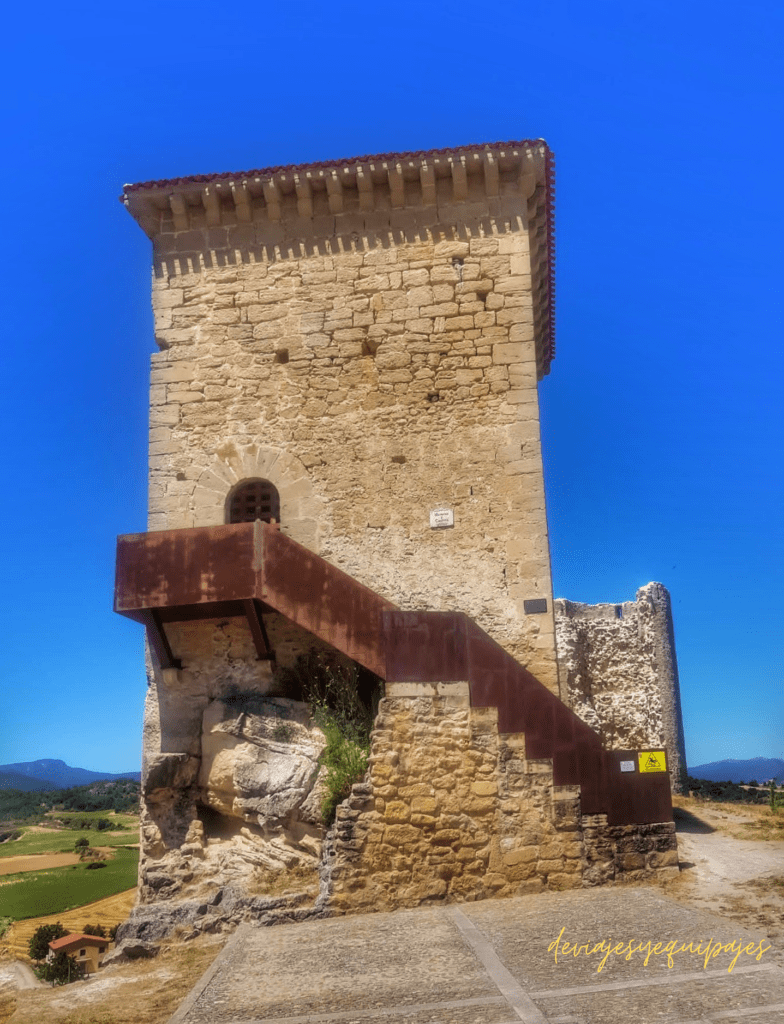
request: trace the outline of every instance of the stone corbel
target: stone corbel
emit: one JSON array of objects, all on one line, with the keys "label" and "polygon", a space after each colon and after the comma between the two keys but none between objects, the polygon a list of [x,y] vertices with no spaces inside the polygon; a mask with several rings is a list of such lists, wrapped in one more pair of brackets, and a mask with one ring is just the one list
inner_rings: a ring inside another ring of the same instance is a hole
[{"label": "stone corbel", "polygon": [[174,219],[174,226],[176,231],[183,231],[189,229],[189,220],[187,206],[184,199],[181,195],[174,194],[169,196],[169,203]]},{"label": "stone corbel", "polygon": [[356,179],[359,196],[359,204],[361,210],[372,210],[374,206],[374,201],[373,182],[370,173],[370,169],[358,164],[356,172]]},{"label": "stone corbel", "polygon": [[231,188],[232,195],[235,206],[238,221],[244,223],[251,222],[252,216],[249,191],[245,182],[232,183]]},{"label": "stone corbel", "polygon": [[468,199],[467,176],[464,156],[460,156],[459,158],[450,160],[451,167],[453,188],[453,198],[454,202],[464,202]]},{"label": "stone corbel", "polygon": [[520,162],[519,189],[522,196],[527,200],[532,198],[537,187],[537,162],[531,153],[518,154]]},{"label": "stone corbel", "polygon": [[294,173],[294,180],[297,199],[297,206],[299,217],[313,217],[313,199],[311,177],[309,173],[303,174]]},{"label": "stone corbel", "polygon": [[530,200],[534,195],[536,188],[536,177],[533,171],[525,169],[519,178],[519,189],[521,194],[526,200]]},{"label": "stone corbel", "polygon": [[275,221],[280,221],[281,217],[280,200],[281,197],[279,188],[274,180],[270,178],[265,180],[262,187],[267,208],[267,212],[270,220]]},{"label": "stone corbel", "polygon": [[486,193],[488,197],[497,197],[499,194],[499,172],[497,160],[492,152],[487,152],[484,157],[484,173]]},{"label": "stone corbel", "polygon": [[432,206],[436,205],[436,187],[434,167],[423,160],[420,169],[420,179],[422,195],[422,203],[426,206]]},{"label": "stone corbel", "polygon": [[391,206],[397,208],[402,208],[405,204],[405,197],[404,180],[400,163],[396,163],[393,167],[388,167],[387,173],[391,197]]},{"label": "stone corbel", "polygon": [[329,209],[332,214],[340,214],[343,210],[343,192],[342,183],[335,168],[326,175],[326,184],[328,196]]},{"label": "stone corbel", "polygon": [[216,226],[220,225],[220,198],[215,188],[205,187],[202,192],[202,201],[206,214],[206,222],[208,226]]}]

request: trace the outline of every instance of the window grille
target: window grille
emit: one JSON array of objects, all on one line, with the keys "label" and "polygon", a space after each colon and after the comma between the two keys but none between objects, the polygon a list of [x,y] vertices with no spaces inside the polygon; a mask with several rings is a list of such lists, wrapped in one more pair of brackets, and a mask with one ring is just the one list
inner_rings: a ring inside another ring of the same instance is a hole
[{"label": "window grille", "polygon": [[264,480],[255,480],[241,485],[232,493],[229,504],[229,523],[253,522],[257,519],[270,523],[280,521],[280,501],[278,492],[274,485]]}]

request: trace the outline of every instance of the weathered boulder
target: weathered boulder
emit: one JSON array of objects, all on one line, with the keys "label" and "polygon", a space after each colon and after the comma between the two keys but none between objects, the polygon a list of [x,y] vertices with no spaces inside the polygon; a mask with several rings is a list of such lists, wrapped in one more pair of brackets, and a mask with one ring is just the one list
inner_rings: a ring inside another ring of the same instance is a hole
[{"label": "weathered boulder", "polygon": [[322,732],[311,724],[307,704],[283,699],[249,696],[211,701],[203,715],[200,770],[198,780],[203,804],[222,814],[257,823],[269,834],[290,825],[297,833],[296,844],[305,832],[296,825],[316,826],[320,835],[320,814],[319,757],[326,743]]}]

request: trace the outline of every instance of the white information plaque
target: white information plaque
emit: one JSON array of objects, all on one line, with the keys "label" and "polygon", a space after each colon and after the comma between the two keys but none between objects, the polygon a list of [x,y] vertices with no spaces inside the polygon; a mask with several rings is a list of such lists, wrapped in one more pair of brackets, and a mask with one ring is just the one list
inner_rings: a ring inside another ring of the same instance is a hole
[{"label": "white information plaque", "polygon": [[430,529],[440,529],[454,526],[454,513],[452,509],[446,508],[439,508],[430,511]]},{"label": "white information plaque", "polygon": [[620,761],[620,768],[621,772],[635,772],[635,762],[631,760]]}]

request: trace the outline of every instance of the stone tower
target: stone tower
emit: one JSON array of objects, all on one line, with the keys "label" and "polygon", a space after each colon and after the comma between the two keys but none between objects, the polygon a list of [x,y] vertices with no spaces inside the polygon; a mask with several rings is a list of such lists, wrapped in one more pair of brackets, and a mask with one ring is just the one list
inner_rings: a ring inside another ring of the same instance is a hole
[{"label": "stone tower", "polygon": [[[660,732],[611,746],[572,711],[559,678],[539,426],[538,385],[553,360],[553,168],[547,144],[537,140],[175,179],[126,186],[123,201],[154,243],[153,303],[158,351],[152,358],[148,532],[119,538],[115,608],[146,625],[150,652],[145,716],[141,878],[143,902],[207,881],[244,878],[249,869],[318,860],[328,869],[325,897],[337,911],[569,887],[674,868],[677,858],[664,754]],[[385,682],[367,777],[338,809],[335,839],[322,848],[322,823],[298,783],[313,778],[318,751],[304,712],[277,729],[273,699],[284,669],[310,651],[328,651],[372,671]],[[282,749],[294,733],[303,740],[295,753]],[[294,779],[271,795],[271,779]]]},{"label": "stone tower", "polygon": [[123,201],[153,241],[155,336],[161,351],[153,357],[151,396],[149,530],[217,525],[229,521],[227,500],[246,481],[266,480],[278,491],[280,530],[402,608],[463,610],[555,693],[559,692],[540,440],[537,385],[553,358],[552,273],[552,157],[542,140],[151,182],[126,187]]}]

